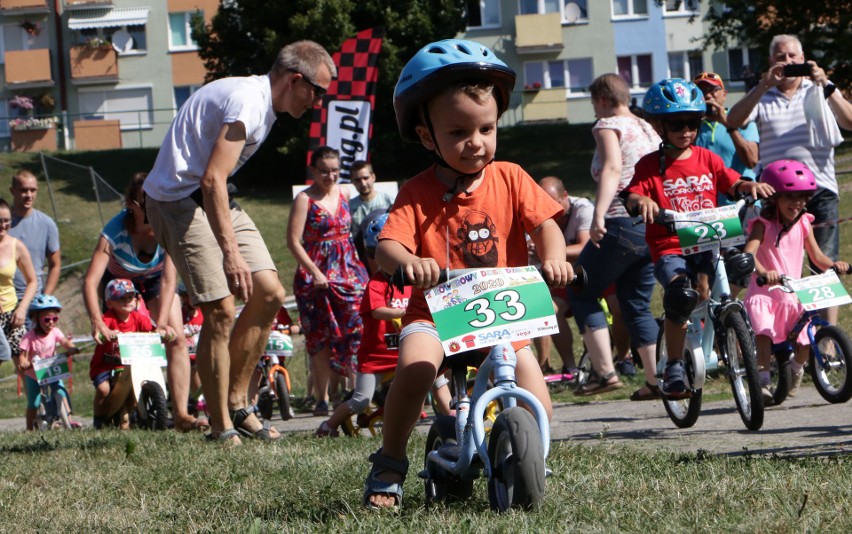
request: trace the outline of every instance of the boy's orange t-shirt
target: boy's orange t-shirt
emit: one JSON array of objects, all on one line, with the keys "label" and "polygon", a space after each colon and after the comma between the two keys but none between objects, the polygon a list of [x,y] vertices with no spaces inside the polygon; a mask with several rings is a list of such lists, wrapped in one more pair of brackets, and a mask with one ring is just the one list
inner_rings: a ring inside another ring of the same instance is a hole
[{"label": "boy's orange t-shirt", "polygon": [[[493,162],[485,167],[485,175],[481,185],[470,194],[461,192],[446,203],[441,198],[448,190],[436,176],[434,166],[420,173],[402,186],[379,239],[390,239],[400,243],[418,257],[434,258],[442,269],[447,267],[449,253],[449,268],[511,267],[528,265],[528,259],[525,233],[530,233],[548,219],[560,217],[563,210],[519,165],[507,162]],[[415,288],[403,322],[433,321],[422,291]]]}]

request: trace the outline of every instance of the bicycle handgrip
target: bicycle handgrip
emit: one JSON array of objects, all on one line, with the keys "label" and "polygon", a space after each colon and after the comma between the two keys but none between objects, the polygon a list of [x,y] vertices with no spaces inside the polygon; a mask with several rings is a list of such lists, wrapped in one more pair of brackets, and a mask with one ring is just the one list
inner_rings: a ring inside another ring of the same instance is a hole
[{"label": "bicycle handgrip", "polygon": [[[389,284],[399,291],[404,291],[404,287],[413,285],[413,283],[406,277],[403,266],[399,265],[394,273],[390,277]],[[574,278],[569,282],[568,286],[572,287],[578,290],[583,288],[588,283],[588,275],[581,266],[574,267]],[[439,276],[438,284],[445,283],[448,279],[446,270],[442,270]],[[458,271],[471,270],[473,269],[462,269],[456,270],[450,269],[450,278],[457,276]]]},{"label": "bicycle handgrip", "polygon": [[[756,284],[761,287],[766,285],[767,281],[765,276],[759,275],[756,279]],[[834,267],[830,267],[837,273],[842,275],[849,274],[852,269],[851,265],[849,270],[842,272]]]}]

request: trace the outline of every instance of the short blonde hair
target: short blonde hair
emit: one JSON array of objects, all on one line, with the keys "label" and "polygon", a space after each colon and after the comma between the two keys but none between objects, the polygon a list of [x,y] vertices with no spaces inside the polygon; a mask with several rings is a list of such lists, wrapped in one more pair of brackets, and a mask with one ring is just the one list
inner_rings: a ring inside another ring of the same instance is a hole
[{"label": "short blonde hair", "polygon": [[622,104],[626,106],[629,105],[631,96],[629,88],[626,81],[619,75],[612,73],[602,75],[595,79],[589,87],[592,99],[602,99],[607,101],[614,105]]}]

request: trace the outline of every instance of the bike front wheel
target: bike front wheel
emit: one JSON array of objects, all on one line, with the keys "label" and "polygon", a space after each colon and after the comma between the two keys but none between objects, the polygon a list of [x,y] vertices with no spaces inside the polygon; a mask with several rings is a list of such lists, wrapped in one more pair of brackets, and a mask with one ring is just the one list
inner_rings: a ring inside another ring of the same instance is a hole
[{"label": "bike front wheel", "polygon": [[144,415],[142,410],[139,410],[140,419],[143,427],[152,430],[165,430],[167,426],[168,413],[166,397],[160,385],[155,382],[145,382],[142,386],[138,402],[144,409]]},{"label": "bike front wheel", "polygon": [[518,407],[512,407],[500,413],[491,431],[488,448],[488,452],[492,470],[488,483],[489,502],[493,510],[503,512],[513,507],[530,509],[538,505],[544,497],[545,473],[543,446],[538,426],[534,417],[525,409]]},{"label": "bike front wheel", "polygon": [[66,431],[72,429],[70,421],[69,414],[64,401],[65,397],[60,391],[55,391],[53,394],[53,400],[57,416],[62,426]]},{"label": "bike front wheel", "polygon": [[[849,373],[852,368],[852,342],[847,334],[837,326],[827,326],[819,329],[814,337],[816,347],[811,347],[810,366],[811,377],[817,390],[824,399],[831,403],[843,403],[852,398],[852,378]],[[818,350],[823,362],[821,366],[814,354],[814,350]]]},{"label": "bike front wheel", "polygon": [[282,421],[288,421],[293,417],[293,413],[291,409],[290,400],[290,392],[287,384],[287,380],[284,374],[280,372],[275,374],[275,392]]},{"label": "bike front wheel", "polygon": [[473,480],[463,479],[450,473],[428,460],[429,453],[444,447],[458,447],[455,431],[455,418],[441,415],[437,417],[430,428],[427,438],[424,459],[424,469],[426,474],[425,487],[425,493],[427,505],[437,502],[447,501],[448,502],[464,500],[470,498],[473,492]]},{"label": "bike front wheel", "polygon": [[731,313],[724,318],[723,325],[725,332],[725,350],[728,362],[728,376],[738,411],[743,422],[748,430],[757,430],[761,428],[764,420],[764,407],[756,360],[754,338],[743,317],[737,313]]},{"label": "bike front wheel", "polygon": [[[663,402],[665,410],[672,421],[678,428],[688,428],[694,426],[699,416],[702,402],[702,389],[693,389],[690,397],[681,399],[670,399],[663,396]],[[664,372],[668,357],[663,328],[658,333],[657,348],[657,375],[658,383],[662,384]],[[690,385],[694,383],[695,373],[692,358],[686,357],[684,361],[686,375]]]}]

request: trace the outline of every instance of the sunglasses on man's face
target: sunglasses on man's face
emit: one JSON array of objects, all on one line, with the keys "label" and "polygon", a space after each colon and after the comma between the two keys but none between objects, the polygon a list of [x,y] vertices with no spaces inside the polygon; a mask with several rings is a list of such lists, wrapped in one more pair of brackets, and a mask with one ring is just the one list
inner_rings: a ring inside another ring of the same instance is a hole
[{"label": "sunglasses on man's face", "polygon": [[668,131],[675,132],[675,133],[683,131],[686,127],[690,130],[696,131],[700,128],[701,122],[701,118],[693,118],[695,119],[675,120],[665,121]]}]

